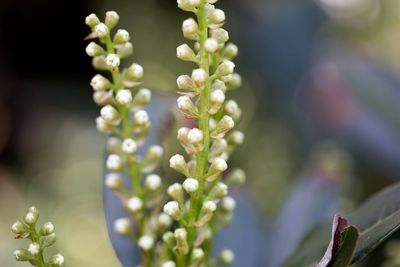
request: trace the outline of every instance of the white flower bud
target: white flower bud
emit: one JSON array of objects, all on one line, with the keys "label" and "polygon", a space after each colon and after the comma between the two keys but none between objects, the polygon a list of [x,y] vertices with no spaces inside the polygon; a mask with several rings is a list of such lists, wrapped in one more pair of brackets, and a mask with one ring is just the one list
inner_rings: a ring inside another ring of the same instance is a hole
[{"label": "white flower bud", "polygon": [[149,122],[149,117],[146,111],[144,110],[138,110],[134,115],[134,123],[138,125],[143,126],[147,125]]},{"label": "white flower bud", "polygon": [[230,143],[237,146],[238,145],[239,145],[243,144],[244,140],[244,134],[242,132],[238,131],[234,131],[233,133],[232,131],[232,135],[231,133],[228,140],[229,142]]},{"label": "white flower bud", "polygon": [[184,114],[185,115],[189,117],[196,117],[198,116],[198,112],[197,108],[193,103],[190,98],[191,97],[185,96],[181,96],[177,99],[177,103],[178,107]]},{"label": "white flower bud", "polygon": [[138,64],[134,63],[127,69],[126,76],[126,78],[132,80],[138,80],[142,78],[143,76],[144,71],[142,66]]},{"label": "white flower bud", "polygon": [[225,76],[233,73],[235,66],[235,65],[232,61],[226,60],[225,60],[217,67],[215,74],[219,76]]},{"label": "white flower bud", "polygon": [[128,138],[123,141],[121,145],[121,149],[124,153],[128,154],[132,154],[136,153],[137,149],[137,145],[134,139]]},{"label": "white flower bud", "polygon": [[211,15],[209,19],[209,23],[214,24],[220,24],[224,23],[226,17],[224,11],[220,9],[215,9],[211,14]]},{"label": "white flower bud", "polygon": [[191,258],[192,262],[196,262],[202,260],[205,254],[203,250],[204,249],[198,248],[194,248],[192,251]]},{"label": "white flower bud", "polygon": [[116,33],[114,37],[114,43],[117,44],[123,44],[129,41],[130,40],[130,36],[129,32],[123,29],[119,29]]},{"label": "white flower bud", "polygon": [[99,45],[94,42],[91,42],[87,45],[86,50],[85,50],[88,56],[93,57],[101,55],[105,52],[103,48]]},{"label": "white flower bud", "polygon": [[153,171],[158,165],[162,158],[163,154],[163,149],[162,147],[157,145],[152,145],[148,150],[142,162],[142,172],[145,173],[149,173]]},{"label": "white flower bud", "polygon": [[110,133],[114,127],[114,126],[110,124],[101,117],[97,117],[96,120],[96,127],[98,131],[105,133]]},{"label": "white flower bud", "polygon": [[211,133],[211,137],[217,139],[223,138],[228,131],[231,130],[234,126],[235,125],[233,120],[230,116],[224,115],[222,119],[220,120],[215,128]]},{"label": "white flower bud", "polygon": [[242,82],[242,79],[240,75],[236,73],[233,73],[233,74],[225,76],[221,78],[225,83],[228,89],[235,89],[241,86]]},{"label": "white flower bud", "polygon": [[187,137],[189,142],[193,144],[200,143],[203,139],[203,134],[201,130],[197,128],[192,128],[188,133]]},{"label": "white flower bud", "polygon": [[102,108],[100,112],[102,118],[106,121],[112,123],[116,122],[120,117],[118,112],[113,106],[109,105],[107,105]]},{"label": "white flower bud", "polygon": [[170,167],[175,170],[182,173],[185,173],[187,169],[187,165],[183,156],[178,154],[176,154],[170,158],[169,163]]},{"label": "white flower bud", "polygon": [[158,190],[161,186],[161,179],[159,175],[153,174],[151,174],[147,176],[145,180],[145,184],[146,188],[150,190],[150,191],[154,191]]},{"label": "white flower bud", "polygon": [[143,203],[141,199],[137,197],[133,197],[129,199],[128,199],[126,203],[126,206],[127,208],[130,212],[135,213],[139,212],[143,207]]},{"label": "white flower bud", "polygon": [[145,236],[140,237],[138,241],[138,246],[145,251],[147,251],[153,248],[154,244],[154,239],[153,237],[148,235],[143,235]]},{"label": "white flower bud", "polygon": [[230,100],[226,102],[224,110],[225,110],[226,114],[230,116],[236,121],[240,119],[242,112],[238,105],[236,101],[232,100]]},{"label": "white flower bud", "polygon": [[17,235],[21,235],[27,232],[28,231],[28,227],[26,225],[19,221],[17,221],[12,225],[11,229],[13,233]]},{"label": "white flower bud", "polygon": [[64,263],[64,257],[60,254],[55,254],[57,255],[53,255],[50,259],[49,262],[49,266],[52,267],[59,267],[63,265]]},{"label": "white flower bud", "polygon": [[132,94],[130,90],[126,89],[121,89],[123,90],[119,90],[116,95],[116,100],[119,104],[124,105],[130,104],[132,101]]},{"label": "white flower bud", "polygon": [[97,37],[102,38],[103,38],[109,33],[109,29],[104,23],[100,23],[98,24],[94,27],[94,31]]},{"label": "white flower bud", "polygon": [[114,11],[108,11],[107,13],[106,11],[105,23],[110,29],[114,27],[115,27],[119,20],[119,15]]},{"label": "white flower bud", "polygon": [[183,190],[182,185],[178,183],[174,183],[168,187],[167,192],[170,197],[176,201],[180,203],[183,203],[184,199]]},{"label": "white flower bud", "polygon": [[232,264],[235,258],[234,253],[229,249],[224,249],[221,253],[219,259],[219,261],[221,264],[228,265]]},{"label": "white flower bud", "polygon": [[176,240],[176,249],[179,255],[186,255],[189,251],[189,247],[187,241],[187,233],[185,229],[183,228],[179,228],[174,231],[174,236]]},{"label": "white flower bud", "polygon": [[191,48],[186,44],[181,44],[183,45],[178,46],[176,50],[176,54],[178,58],[184,61],[193,61],[195,57],[195,54]]},{"label": "white flower bud", "polygon": [[112,103],[113,97],[113,93],[110,89],[109,91],[95,91],[93,94],[93,100],[97,105],[101,106],[106,105]]},{"label": "white flower bud", "polygon": [[206,201],[203,203],[202,210],[207,213],[212,213],[216,211],[217,207],[214,201]]},{"label": "white flower bud", "polygon": [[191,18],[184,20],[182,24],[182,30],[184,37],[192,40],[196,40],[197,39],[198,29],[198,25],[196,21],[192,18]]},{"label": "white flower bud", "polygon": [[176,267],[176,265],[174,261],[169,261],[162,263],[162,267]]},{"label": "white flower bud", "polygon": [[85,24],[92,28],[96,26],[96,25],[100,23],[100,21],[96,14],[93,13],[89,15],[85,18]]},{"label": "white flower bud", "polygon": [[210,193],[210,197],[213,199],[219,199],[227,195],[228,193],[228,186],[222,182],[218,182],[211,191]]},{"label": "white flower bud", "polygon": [[216,52],[219,46],[219,45],[216,39],[212,38],[209,38],[205,41],[204,46],[205,50],[210,53],[212,53]]},{"label": "white flower bud", "polygon": [[225,94],[222,90],[218,89],[213,91],[212,91],[210,95],[210,99],[211,105],[208,111],[210,114],[214,114],[218,112],[222,105],[225,100]]},{"label": "white flower bud", "polygon": [[201,4],[201,0],[177,0],[178,7],[181,9],[185,11],[193,11]]},{"label": "white flower bud", "polygon": [[179,89],[184,90],[188,90],[190,91],[194,89],[195,87],[194,81],[187,75],[180,75],[177,79],[177,84]]},{"label": "white flower bud", "polygon": [[207,0],[208,3],[213,4],[217,2],[219,0]]},{"label": "white flower bud", "polygon": [[54,245],[56,241],[56,234],[54,233],[51,234],[42,238],[41,240],[41,244],[42,248],[44,248]]},{"label": "white flower bud", "polygon": [[160,213],[158,217],[158,218],[157,222],[159,226],[163,228],[167,228],[171,226],[172,222],[172,220],[170,216],[165,213]]},{"label": "white flower bud", "polygon": [[115,171],[121,169],[122,165],[122,160],[120,156],[116,154],[111,154],[107,157],[106,164],[107,169]]},{"label": "white flower bud", "polygon": [[125,58],[129,56],[133,53],[133,46],[131,42],[126,42],[126,43],[118,45],[117,48],[117,55],[121,58]]},{"label": "white flower bud", "polygon": [[196,83],[197,86],[204,84],[208,77],[208,75],[205,70],[200,68],[201,69],[194,69],[191,76],[192,80]]},{"label": "white flower bud", "polygon": [[236,169],[232,171],[227,178],[226,181],[229,184],[243,184],[246,180],[246,176],[245,172],[241,169]]},{"label": "white flower bud", "polygon": [[16,250],[13,252],[14,258],[15,256],[16,261],[26,261],[33,260],[33,258],[31,254],[27,250],[23,249],[18,249],[20,250]]},{"label": "white flower bud", "polygon": [[111,173],[106,175],[105,182],[106,187],[112,190],[120,190],[123,186],[123,181],[120,175],[116,173]]},{"label": "white flower bud", "polygon": [[117,234],[122,235],[126,235],[130,233],[131,231],[131,223],[129,219],[127,218],[120,218],[114,221],[114,229]]},{"label": "white flower bud", "polygon": [[236,202],[232,197],[228,196],[226,197],[224,197],[221,202],[221,206],[223,210],[230,212],[234,210],[236,206]]},{"label": "white flower bud", "polygon": [[31,243],[30,245],[29,243],[28,249],[29,253],[34,256],[38,254],[39,254],[40,250],[41,249],[39,244],[37,243]]},{"label": "white flower bud", "polygon": [[226,87],[225,83],[222,81],[218,79],[214,81],[211,88],[212,90],[213,91],[220,90],[224,92],[225,93],[227,88]]},{"label": "white flower bud", "polygon": [[46,222],[46,224],[45,222],[41,228],[40,233],[40,234],[44,236],[47,236],[54,233],[55,229],[55,228],[52,222]]},{"label": "white flower bud", "polygon": [[151,99],[151,92],[150,90],[146,88],[141,88],[136,94],[133,100],[133,106],[138,107],[142,107],[148,104],[150,104],[149,103]]},{"label": "white flower bud", "polygon": [[103,76],[99,74],[96,74],[92,79],[90,85],[92,86],[93,90],[98,91],[106,90],[110,88],[111,84],[109,80]]},{"label": "white flower bud", "polygon": [[215,158],[212,162],[211,166],[210,167],[211,169],[215,169],[216,171],[221,172],[225,171],[228,167],[226,161],[222,158]]},{"label": "white flower bud", "polygon": [[92,61],[92,65],[96,70],[100,70],[103,71],[108,70],[108,67],[106,63],[106,57],[102,55],[100,56],[93,57]]},{"label": "white flower bud", "polygon": [[25,223],[30,224],[28,225],[33,225],[37,222],[38,218],[38,213],[32,212],[31,213],[30,211],[26,213],[24,219]]},{"label": "white flower bud", "polygon": [[231,59],[235,58],[238,54],[238,48],[235,44],[231,43],[230,43],[226,45],[222,51],[222,56],[226,58],[227,59]]},{"label": "white flower bud", "polygon": [[171,217],[175,219],[177,219],[180,217],[181,213],[179,206],[179,203],[176,201],[170,201],[166,203],[163,208],[164,213],[165,213]]},{"label": "white flower bud", "polygon": [[118,68],[120,64],[120,59],[118,55],[114,54],[108,54],[106,58],[106,63],[109,68],[114,71],[114,70],[118,69]]},{"label": "white flower bud", "polygon": [[229,33],[225,30],[221,28],[219,28],[211,30],[210,35],[210,36],[216,40],[217,40],[218,43],[222,44],[228,41],[229,39]]},{"label": "white flower bud", "polygon": [[196,179],[192,178],[187,178],[184,182],[182,186],[184,186],[183,187],[187,193],[191,194],[197,191],[199,187],[199,183]]},{"label": "white flower bud", "polygon": [[118,137],[114,136],[110,136],[107,140],[106,147],[107,152],[110,154],[118,154],[121,152],[122,140]]}]

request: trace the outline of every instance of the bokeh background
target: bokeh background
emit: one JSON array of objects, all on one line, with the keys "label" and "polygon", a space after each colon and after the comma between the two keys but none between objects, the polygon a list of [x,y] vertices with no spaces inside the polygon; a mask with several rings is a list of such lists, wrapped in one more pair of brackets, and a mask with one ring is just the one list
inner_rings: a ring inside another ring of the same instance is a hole
[{"label": "bokeh background", "polygon": [[[248,175],[248,184],[239,194],[245,199],[258,227],[244,227],[260,231],[256,244],[262,244],[260,260],[247,266],[277,266],[292,253],[304,233],[321,220],[331,218],[336,211],[351,209],[372,193],[400,179],[400,1],[394,0],[221,0],[219,4],[227,13],[227,27],[231,39],[241,47],[237,65],[244,81],[242,88],[231,95],[241,106],[245,114],[239,127],[247,134],[246,144],[235,153],[232,165],[244,167]],[[108,239],[102,204],[102,158],[106,137],[95,130],[94,119],[99,111],[93,102],[89,82],[95,73],[85,52],[84,37],[90,32],[84,23],[85,16],[93,11],[102,16],[106,10],[116,10],[121,16],[120,26],[130,31],[135,49],[134,61],[145,67],[145,86],[159,92],[162,97],[174,96],[176,76],[189,71],[191,66],[175,59],[175,48],[184,41],[180,31],[181,21],[189,15],[177,9],[175,0],[54,1],[46,0],[21,0],[17,1],[0,1],[0,266],[24,266],[14,262],[11,252],[22,244],[14,241],[9,228],[15,219],[20,217],[28,206],[34,204],[41,208],[43,218],[50,218],[56,225],[59,239],[57,248],[66,256],[68,266],[107,267],[119,265]],[[400,266],[398,244],[393,238],[376,253],[362,262],[359,266]],[[246,223],[246,218],[238,217],[239,221]]]}]

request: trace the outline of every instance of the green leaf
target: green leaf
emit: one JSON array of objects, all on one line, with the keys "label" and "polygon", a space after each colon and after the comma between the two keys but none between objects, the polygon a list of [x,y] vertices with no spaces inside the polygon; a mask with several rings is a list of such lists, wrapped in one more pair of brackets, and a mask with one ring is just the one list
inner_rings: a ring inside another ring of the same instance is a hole
[{"label": "green leaf", "polygon": [[346,227],[342,233],[342,242],[339,247],[332,261],[328,266],[331,267],[345,267],[350,266],[359,236],[359,232],[357,228],[351,225]]},{"label": "green leaf", "polygon": [[[399,229],[400,225],[400,182],[386,188],[375,194],[354,211],[348,213],[344,216],[350,224],[355,225],[360,232],[360,236],[355,249],[351,263],[355,263],[364,257],[372,251],[391,235]],[[287,267],[308,266],[322,258],[330,239],[331,222],[325,222],[320,224],[308,233],[298,247],[299,249],[287,260],[283,266]]]}]

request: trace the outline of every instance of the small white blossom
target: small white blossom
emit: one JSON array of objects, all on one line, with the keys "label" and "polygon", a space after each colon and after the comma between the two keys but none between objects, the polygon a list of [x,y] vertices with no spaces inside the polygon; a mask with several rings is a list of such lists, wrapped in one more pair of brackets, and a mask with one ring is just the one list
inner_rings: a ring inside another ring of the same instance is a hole
[{"label": "small white blossom", "polygon": [[61,254],[57,254],[51,257],[49,262],[49,266],[59,267],[63,265],[64,263],[64,258]]},{"label": "small white blossom", "polygon": [[223,56],[228,59],[230,59],[235,58],[238,54],[238,48],[235,44],[231,43],[230,43],[226,45],[222,52],[222,56]]},{"label": "small white blossom", "polygon": [[143,206],[143,203],[141,199],[137,197],[133,197],[127,200],[129,201],[126,202],[126,206],[128,210],[134,213],[135,213],[141,210]]},{"label": "small white blossom", "polygon": [[134,115],[134,122],[139,125],[143,126],[147,124],[149,121],[149,117],[146,111],[144,110],[138,110]]},{"label": "small white blossom", "polygon": [[109,32],[109,30],[107,26],[103,23],[100,23],[95,26],[94,31],[95,32],[97,37],[102,38],[106,36]]},{"label": "small white blossom", "polygon": [[90,84],[95,91],[99,91],[106,90],[110,88],[111,84],[109,80],[103,76],[99,74],[96,74],[92,79],[90,83]]},{"label": "small white blossom", "polygon": [[232,197],[228,196],[223,198],[221,204],[222,208],[226,211],[232,211],[234,210],[236,206],[236,202]]},{"label": "small white blossom", "polygon": [[30,245],[29,243],[28,249],[29,253],[33,255],[35,255],[39,254],[40,250],[41,249],[39,244],[37,243],[31,243]]},{"label": "small white blossom", "polygon": [[184,196],[183,195],[183,190],[182,185],[178,183],[173,183],[175,184],[170,185],[167,190],[168,195],[173,199],[177,201],[182,203],[183,201]]},{"label": "small white blossom", "polygon": [[163,210],[165,213],[173,218],[178,219],[180,215],[180,211],[179,204],[177,201],[169,201],[164,205]]},{"label": "small white blossom", "polygon": [[114,221],[114,229],[117,234],[124,235],[129,234],[131,230],[131,223],[129,219],[127,218],[120,218]]},{"label": "small white blossom", "polygon": [[121,177],[119,174],[115,173],[110,173],[106,175],[105,182],[106,187],[113,190],[117,190],[121,188],[123,186],[123,182]]},{"label": "small white blossom", "polygon": [[136,140],[130,139],[132,138],[127,138],[122,142],[121,147],[122,151],[127,154],[132,154],[136,153],[137,149],[137,145],[135,141]]},{"label": "small white blossom", "polygon": [[144,71],[142,66],[138,64],[134,63],[128,68],[126,75],[127,75],[127,78],[134,80],[138,80],[142,78],[143,76]]},{"label": "small white blossom", "polygon": [[116,33],[114,37],[114,42],[117,44],[122,44],[128,42],[130,40],[130,36],[129,32],[123,29],[119,29]]},{"label": "small white blossom", "polygon": [[100,23],[100,21],[98,17],[97,18],[96,14],[93,13],[89,15],[85,18],[85,21],[86,25],[90,26],[88,27],[93,27]]},{"label": "small white blossom", "polygon": [[210,101],[217,104],[222,104],[225,100],[225,94],[222,90],[218,89],[213,91],[212,91],[210,95]]},{"label": "small white blossom", "polygon": [[224,11],[220,9],[215,9],[212,13],[210,17],[210,23],[216,24],[220,24],[224,22],[226,18]]},{"label": "small white blossom", "polygon": [[192,40],[196,40],[197,38],[198,29],[198,25],[196,21],[193,18],[189,18],[189,19],[184,20],[182,24],[182,30],[184,37]]},{"label": "small white blossom", "polygon": [[30,225],[31,225],[35,224],[38,218],[38,214],[33,212],[27,212],[24,218],[25,222]]},{"label": "small white blossom", "polygon": [[192,61],[195,57],[195,55],[192,49],[186,44],[181,44],[183,45],[178,46],[176,50],[176,52],[177,58],[178,58],[185,61]]},{"label": "small white blossom", "polygon": [[145,180],[145,184],[146,188],[147,188],[152,191],[158,190],[161,186],[161,179],[159,175],[154,174],[150,174],[149,176],[148,174]]},{"label": "small white blossom", "polygon": [[112,106],[111,105],[107,105],[103,107],[100,112],[101,116],[105,121],[110,122],[114,122],[119,119],[119,114],[117,110]]},{"label": "small white blossom", "polygon": [[209,38],[205,41],[204,46],[204,47],[207,52],[212,53],[216,52],[219,46],[218,41],[213,38]]},{"label": "small white blossom", "polygon": [[200,5],[201,1],[202,0],[177,0],[178,7],[185,11],[193,11]]},{"label": "small white blossom", "polygon": [[194,83],[192,79],[187,75],[180,75],[177,79],[177,84],[179,89],[184,90],[190,90],[194,88]]},{"label": "small white blossom", "polygon": [[228,265],[232,263],[234,261],[235,257],[233,251],[229,249],[225,249],[221,252],[220,256],[219,260],[220,260],[222,264]]},{"label": "small white blossom", "polygon": [[111,154],[107,157],[106,164],[107,168],[110,170],[115,170],[113,171],[119,170],[122,166],[122,160],[120,156],[116,154]]},{"label": "small white blossom", "polygon": [[212,38],[216,39],[218,43],[222,44],[228,41],[229,39],[229,34],[226,30],[221,28],[219,28],[211,30],[210,35]]},{"label": "small white blossom", "polygon": [[187,165],[183,156],[178,154],[172,156],[169,161],[169,164],[171,168],[176,170],[180,172],[186,170],[187,166]]},{"label": "small white blossom", "polygon": [[165,213],[162,212],[158,217],[158,221],[157,219],[158,225],[159,225],[164,228],[166,228],[170,226],[171,226],[172,222],[172,220],[170,216]]},{"label": "small white blossom", "polygon": [[228,167],[227,162],[222,158],[219,157],[215,158],[212,162],[212,168],[216,168],[214,169],[218,171],[221,172],[225,171]]},{"label": "small white blossom", "polygon": [[203,250],[204,249],[199,248],[195,248],[192,250],[192,254],[191,257],[193,261],[198,261],[202,259],[203,259],[203,258],[205,254]]},{"label": "small white blossom", "polygon": [[111,28],[115,27],[119,20],[119,15],[114,11],[107,11],[106,13],[105,22],[108,27]]},{"label": "small white blossom", "polygon": [[188,141],[193,144],[195,144],[201,142],[203,139],[203,133],[200,129],[196,128],[194,128],[190,130],[187,135]]},{"label": "small white blossom", "polygon": [[55,229],[54,224],[51,222],[48,222],[44,223],[42,227],[40,233],[41,231],[41,234],[46,236],[51,234],[54,233]]},{"label": "small white blossom", "polygon": [[145,251],[147,251],[153,248],[154,244],[154,238],[148,235],[143,235],[145,236],[140,237],[138,241],[138,246]]},{"label": "small white blossom", "polygon": [[232,61],[228,60],[224,60],[217,68],[216,73],[219,76],[225,76],[233,73],[235,66],[235,65]]},{"label": "small white blossom", "polygon": [[207,80],[208,76],[205,70],[200,68],[201,69],[194,69],[192,73],[192,77],[193,81],[197,84],[202,84]]},{"label": "small white blossom", "polygon": [[87,45],[86,50],[85,50],[88,56],[93,57],[101,55],[104,51],[104,49],[100,46],[94,42],[91,42]]},{"label": "small white blossom", "polygon": [[116,100],[119,104],[124,105],[130,104],[132,101],[132,95],[131,91],[126,89],[122,89],[121,91],[120,89],[116,95]]},{"label": "small white blossom", "polygon": [[183,183],[182,185],[186,192],[190,194],[191,194],[197,191],[199,187],[199,183],[196,179],[192,178],[187,178]]},{"label": "small white blossom", "polygon": [[176,265],[174,261],[169,261],[162,263],[162,267],[176,267]]},{"label": "small white blossom", "polygon": [[112,70],[114,70],[118,68],[120,64],[120,59],[118,55],[116,54],[108,54],[106,58],[106,63],[108,67]]},{"label": "small white blossom", "polygon": [[214,201],[206,201],[203,203],[202,210],[203,210],[207,213],[210,213],[215,212],[215,211],[217,207]]},{"label": "small white blossom", "polygon": [[113,126],[109,124],[101,117],[97,117],[96,120],[96,128],[101,132],[106,133],[110,133],[112,130]]},{"label": "small white blossom", "polygon": [[233,143],[235,145],[239,145],[243,144],[244,140],[244,134],[242,132],[238,131],[234,131],[229,137],[229,142]]}]

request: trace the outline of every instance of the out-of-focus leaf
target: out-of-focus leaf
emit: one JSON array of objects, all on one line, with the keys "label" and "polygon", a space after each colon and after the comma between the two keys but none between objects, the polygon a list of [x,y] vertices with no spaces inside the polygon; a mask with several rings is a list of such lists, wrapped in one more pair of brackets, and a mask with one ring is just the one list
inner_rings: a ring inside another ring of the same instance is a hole
[{"label": "out-of-focus leaf", "polygon": [[[373,250],[400,227],[400,183],[397,183],[379,192],[368,199],[365,203],[355,210],[345,215],[349,222],[357,227],[360,231],[360,236],[351,262],[354,263],[361,259]],[[329,230],[330,224],[326,222],[319,225],[307,234],[299,246],[299,248],[286,262],[284,266],[288,267],[293,266],[308,266],[323,256],[324,248],[329,241]]]}]

